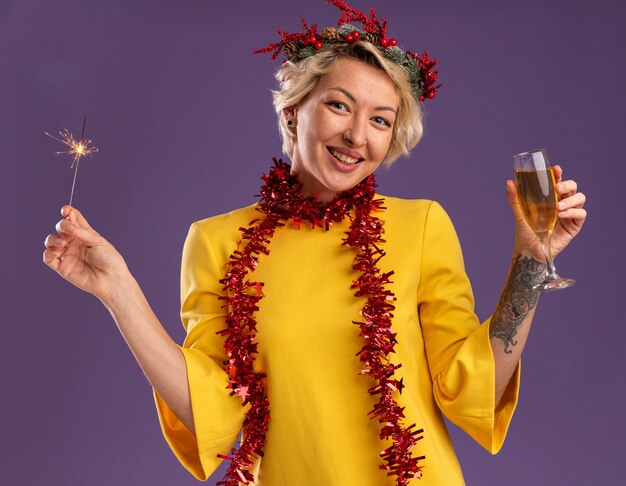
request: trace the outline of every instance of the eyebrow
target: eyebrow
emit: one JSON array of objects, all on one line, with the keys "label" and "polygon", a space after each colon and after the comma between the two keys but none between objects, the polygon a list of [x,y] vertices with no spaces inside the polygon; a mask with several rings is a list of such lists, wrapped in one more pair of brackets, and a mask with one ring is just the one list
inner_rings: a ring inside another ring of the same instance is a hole
[{"label": "eyebrow", "polygon": [[[340,87],[332,87],[328,89],[330,90],[334,90],[338,91],[342,93],[347,97],[354,103],[356,103],[356,100],[352,94],[345,89]],[[395,115],[396,111],[397,110],[389,106],[379,106],[374,109],[377,110],[392,111]]]}]

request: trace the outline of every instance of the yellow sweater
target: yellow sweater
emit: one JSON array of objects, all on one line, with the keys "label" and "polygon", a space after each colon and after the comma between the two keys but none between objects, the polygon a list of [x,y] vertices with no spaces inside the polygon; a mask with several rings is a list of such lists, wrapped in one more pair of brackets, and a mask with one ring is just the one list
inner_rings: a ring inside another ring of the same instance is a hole
[{"label": "yellow sweater", "polygon": [[[355,250],[340,245],[349,224],[347,218],[326,230],[303,225],[299,230],[291,224],[278,228],[269,245],[270,255],[264,255],[250,278],[266,283],[258,314],[258,354],[254,369],[267,371],[271,419],[264,456],[257,465],[256,486],[391,486],[395,483],[378,467],[385,444],[378,438],[379,424],[367,416],[375,401],[367,392],[372,379],[358,373],[363,368],[355,355],[363,345],[356,322],[366,297],[356,298],[349,287],[356,274],[351,268]],[[405,389],[395,399],[405,408],[405,426],[413,423],[424,430],[424,438],[416,444],[414,455],[425,455],[423,477],[411,484],[455,486],[465,484],[441,412],[494,455],[500,449],[516,405],[519,386],[519,366],[496,412],[494,366],[487,322],[479,325],[458,239],[450,219],[438,203],[425,200],[405,200],[383,196],[386,210],[375,214],[384,221],[385,256],[378,263],[381,272],[395,270],[390,287],[397,299],[393,322],[398,341],[391,361],[403,364],[395,375],[404,379]],[[252,206],[192,223],[184,246],[181,273],[181,318],[188,335],[181,349],[185,356],[196,434],[190,432],[155,391],[155,400],[164,437],[182,464],[197,478],[205,481],[219,465],[218,453],[228,454],[241,429],[245,411],[240,397],[230,397],[223,362],[222,337],[215,333],[225,327],[221,283],[227,261],[240,238],[240,228],[261,215]]]}]

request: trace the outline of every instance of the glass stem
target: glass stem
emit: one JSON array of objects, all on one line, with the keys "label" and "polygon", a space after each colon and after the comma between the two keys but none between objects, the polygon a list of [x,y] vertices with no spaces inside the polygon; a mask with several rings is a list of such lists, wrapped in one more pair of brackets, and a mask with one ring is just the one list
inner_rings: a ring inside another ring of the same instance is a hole
[{"label": "glass stem", "polygon": [[560,278],[556,272],[552,257],[550,248],[550,244],[551,232],[544,232],[539,235],[543,252],[547,263],[546,270],[546,274],[545,281],[549,282],[553,282],[559,280]]}]

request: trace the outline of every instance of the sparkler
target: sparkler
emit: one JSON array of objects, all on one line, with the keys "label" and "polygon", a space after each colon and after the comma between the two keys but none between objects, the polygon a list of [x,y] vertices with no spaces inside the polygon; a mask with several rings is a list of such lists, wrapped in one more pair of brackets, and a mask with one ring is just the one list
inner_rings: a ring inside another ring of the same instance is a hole
[{"label": "sparkler", "polygon": [[71,167],[72,169],[76,164],[74,175],[69,204],[71,207],[79,162],[81,157],[85,156],[89,156],[98,151],[98,148],[91,146],[92,140],[84,140],[84,134],[86,122],[86,117],[85,115],[80,139],[76,141],[68,129],[64,129],[59,132],[60,138],[54,136],[47,132],[43,133],[69,147],[69,150],[56,152],[56,154],[65,154],[74,155]]}]

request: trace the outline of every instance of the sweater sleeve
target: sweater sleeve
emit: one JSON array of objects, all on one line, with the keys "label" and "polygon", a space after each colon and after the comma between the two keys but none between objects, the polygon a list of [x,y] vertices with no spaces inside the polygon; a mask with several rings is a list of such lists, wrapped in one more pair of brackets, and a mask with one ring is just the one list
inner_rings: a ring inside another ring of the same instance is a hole
[{"label": "sweater sleeve", "polygon": [[217,454],[228,454],[239,434],[246,410],[237,399],[230,397],[227,387],[229,380],[221,365],[225,361],[223,338],[215,333],[224,328],[225,311],[221,307],[222,301],[217,299],[223,291],[218,281],[223,273],[216,260],[207,237],[197,222],[191,225],[183,249],[181,269],[181,320],[188,334],[181,349],[185,359],[195,430],[195,435],[183,424],[154,389],[153,392],[161,428],[165,438],[170,447],[183,466],[199,480],[206,480],[221,462]]},{"label": "sweater sleeve", "polygon": [[438,203],[433,202],[429,208],[424,227],[422,265],[418,297],[419,313],[433,385],[433,392],[438,405],[448,419],[465,431],[490,453],[495,454],[500,450],[517,403],[520,379],[520,362],[497,408],[495,402],[495,364],[489,336],[489,318],[481,326],[474,312],[474,299],[470,283],[465,271],[459,240],[449,217]]}]

